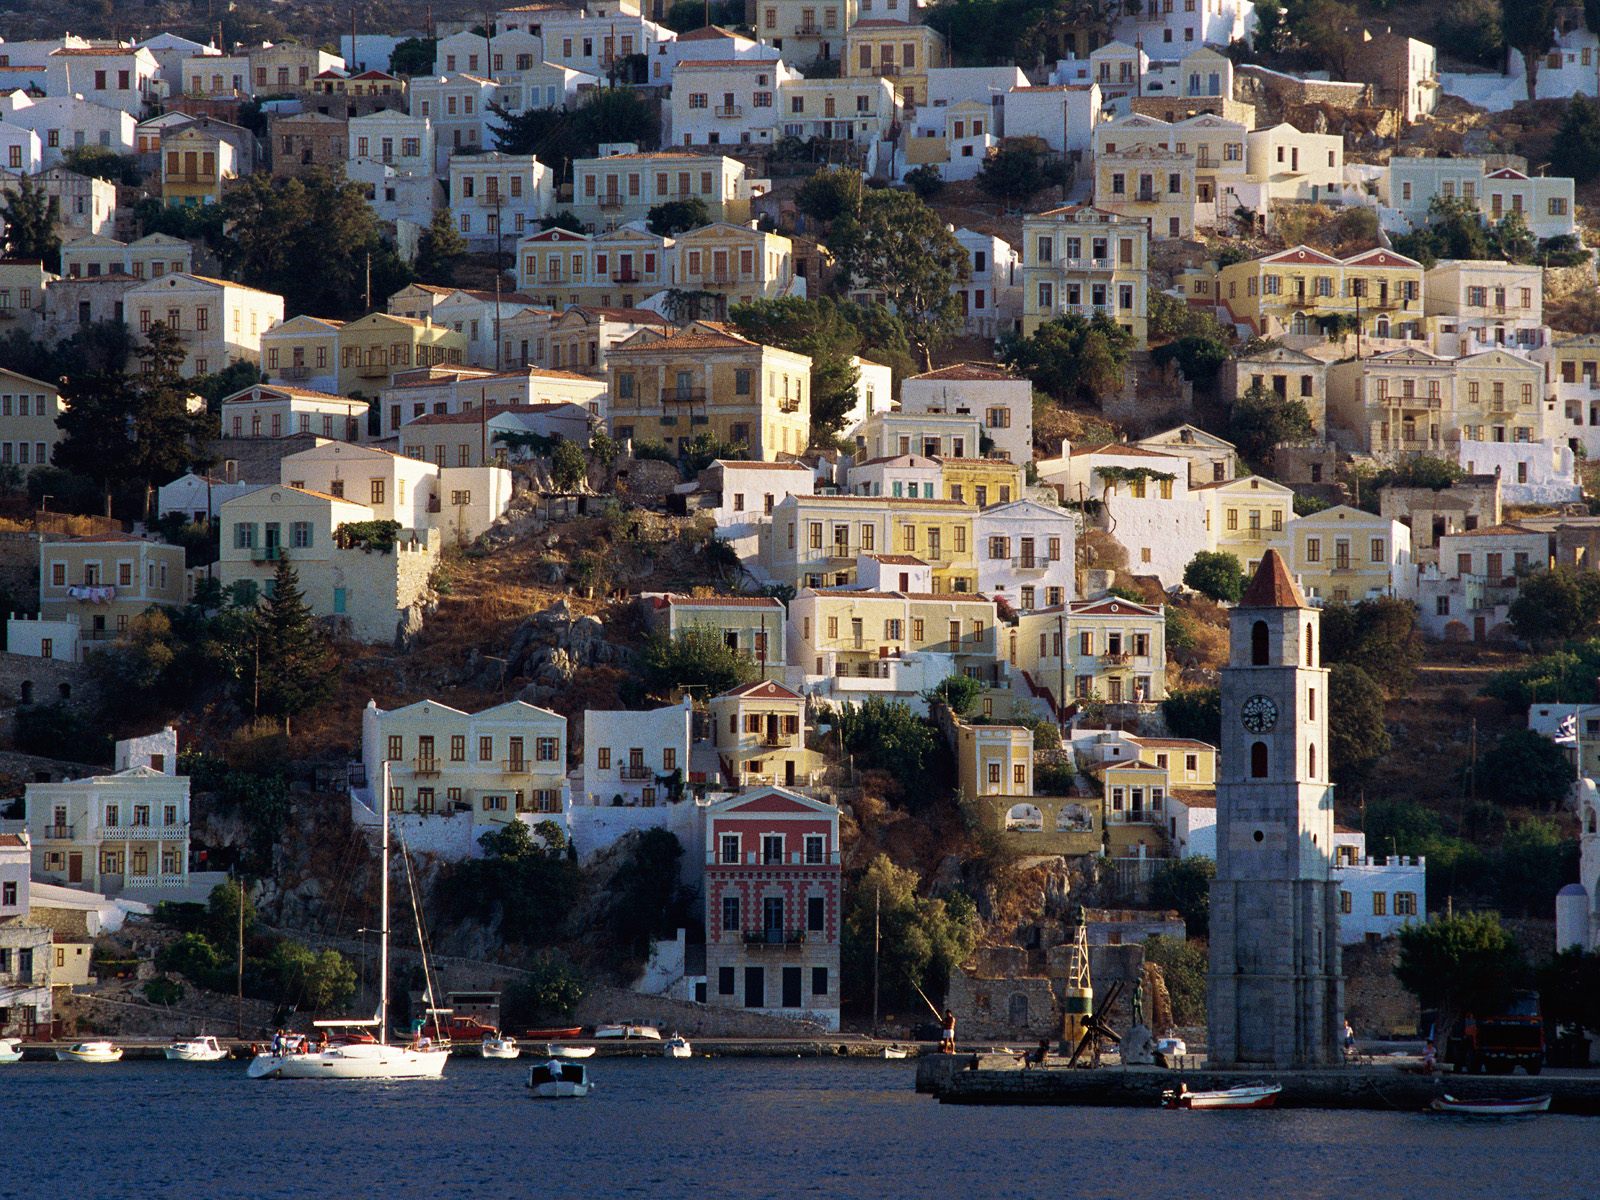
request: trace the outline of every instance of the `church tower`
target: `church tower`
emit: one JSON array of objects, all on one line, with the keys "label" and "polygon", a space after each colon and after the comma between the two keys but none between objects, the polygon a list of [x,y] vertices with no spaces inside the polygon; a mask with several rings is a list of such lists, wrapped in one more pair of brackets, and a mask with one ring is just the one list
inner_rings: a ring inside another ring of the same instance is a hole
[{"label": "church tower", "polygon": [[1217,797],[1217,875],[1211,890],[1208,1057],[1212,1065],[1287,1068],[1338,1064],[1343,1007],[1336,886],[1332,881],[1334,815],[1327,754],[1328,672],[1321,666],[1320,613],[1308,606],[1278,552],[1269,549],[1230,619],[1230,662],[1221,674],[1222,729]]}]

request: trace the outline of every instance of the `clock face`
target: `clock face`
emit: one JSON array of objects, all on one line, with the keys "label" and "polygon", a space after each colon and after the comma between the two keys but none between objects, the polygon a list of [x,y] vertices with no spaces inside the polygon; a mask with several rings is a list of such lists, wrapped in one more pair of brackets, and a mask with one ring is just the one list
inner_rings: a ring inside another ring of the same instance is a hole
[{"label": "clock face", "polygon": [[1270,732],[1275,726],[1279,716],[1277,705],[1268,697],[1261,695],[1255,695],[1246,700],[1241,709],[1241,723],[1248,732],[1258,734]]}]

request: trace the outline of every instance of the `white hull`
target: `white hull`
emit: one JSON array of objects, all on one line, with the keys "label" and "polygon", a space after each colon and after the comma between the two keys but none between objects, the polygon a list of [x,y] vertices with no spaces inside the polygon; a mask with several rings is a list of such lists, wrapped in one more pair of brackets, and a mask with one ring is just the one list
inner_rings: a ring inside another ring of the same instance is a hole
[{"label": "white hull", "polygon": [[417,1050],[410,1047],[364,1043],[335,1047],[322,1051],[290,1055],[257,1054],[246,1071],[250,1078],[320,1079],[405,1079],[440,1078],[450,1054],[448,1049]]},{"label": "white hull", "polygon": [[514,1043],[502,1043],[484,1042],[481,1048],[482,1056],[486,1059],[511,1060],[517,1059],[521,1053],[521,1048]]},{"label": "white hull", "polygon": [[908,1058],[908,1052],[903,1048],[885,1047],[882,1052],[882,1057],[887,1060],[902,1060]]},{"label": "white hull", "polygon": [[0,1063],[10,1063],[20,1061],[23,1055],[20,1041],[16,1039],[0,1039]]},{"label": "white hull", "polygon": [[577,1060],[590,1058],[596,1053],[594,1046],[563,1046],[552,1044],[546,1048],[550,1058]]},{"label": "white hull", "polygon": [[574,1083],[562,1081],[542,1083],[534,1086],[531,1090],[535,1098],[580,1098],[588,1096],[591,1084],[583,1083]]},{"label": "white hull", "polygon": [[663,1044],[663,1055],[668,1058],[681,1059],[693,1058],[692,1045],[686,1040],[679,1038],[673,1038]]},{"label": "white hull", "polygon": [[226,1050],[220,1049],[196,1049],[173,1047],[167,1047],[164,1052],[166,1059],[170,1061],[193,1062],[216,1062],[227,1058],[228,1054]]},{"label": "white hull", "polygon": [[58,1061],[98,1064],[114,1063],[121,1060],[124,1052],[119,1048],[112,1047],[103,1049],[57,1049],[55,1053]]}]

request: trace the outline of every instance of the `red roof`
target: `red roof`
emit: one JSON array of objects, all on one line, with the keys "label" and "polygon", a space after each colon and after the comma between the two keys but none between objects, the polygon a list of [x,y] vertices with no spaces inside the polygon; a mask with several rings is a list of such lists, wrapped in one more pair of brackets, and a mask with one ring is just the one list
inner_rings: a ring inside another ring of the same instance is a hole
[{"label": "red roof", "polygon": [[990,364],[962,362],[910,377],[917,380],[990,381],[1016,381],[1017,377],[1005,370]]},{"label": "red roof", "polygon": [[1281,555],[1275,548],[1269,548],[1262,557],[1255,576],[1246,589],[1239,603],[1241,608],[1307,608],[1302,594]]}]

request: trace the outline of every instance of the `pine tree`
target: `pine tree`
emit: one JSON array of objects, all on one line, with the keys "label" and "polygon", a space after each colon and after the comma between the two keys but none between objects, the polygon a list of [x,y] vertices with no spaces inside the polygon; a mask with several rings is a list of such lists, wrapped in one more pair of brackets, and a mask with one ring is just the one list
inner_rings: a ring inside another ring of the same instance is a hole
[{"label": "pine tree", "polygon": [[257,653],[253,676],[255,710],[260,714],[283,717],[286,733],[292,717],[321,703],[332,694],[340,667],[326,632],[318,625],[300,587],[298,575],[285,555],[277,560],[273,591],[256,615]]},{"label": "pine tree", "polygon": [[0,211],[5,227],[5,247],[7,256],[12,258],[41,260],[48,271],[59,270],[60,239],[55,230],[50,210],[50,202],[43,189],[24,176],[20,181],[18,191],[5,193],[5,202]]},{"label": "pine tree", "polygon": [[419,282],[441,286],[452,286],[454,282],[454,269],[458,261],[466,254],[468,246],[457,230],[450,209],[442,208],[436,212],[429,226],[420,237],[414,268]]}]

